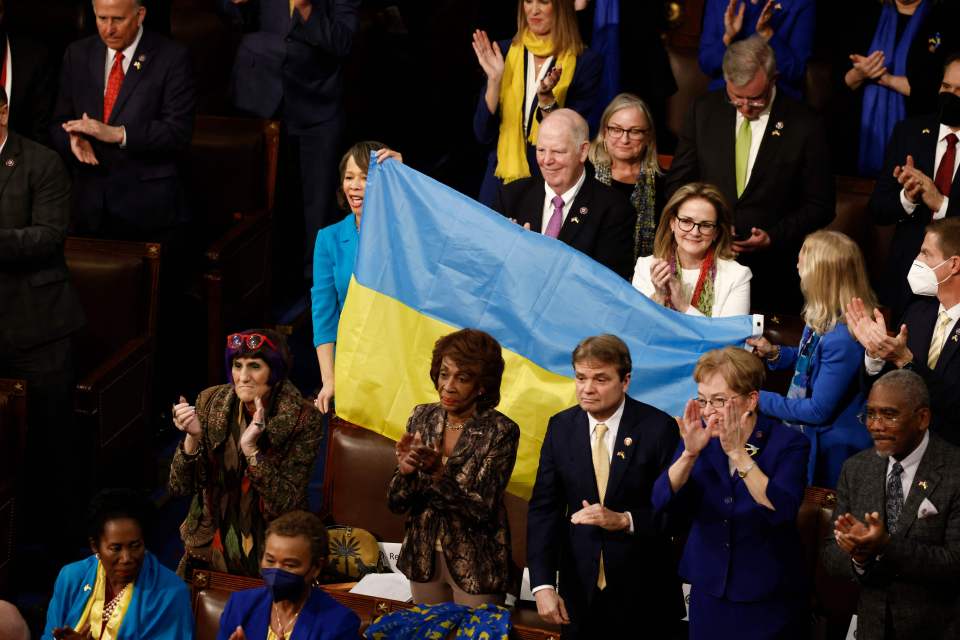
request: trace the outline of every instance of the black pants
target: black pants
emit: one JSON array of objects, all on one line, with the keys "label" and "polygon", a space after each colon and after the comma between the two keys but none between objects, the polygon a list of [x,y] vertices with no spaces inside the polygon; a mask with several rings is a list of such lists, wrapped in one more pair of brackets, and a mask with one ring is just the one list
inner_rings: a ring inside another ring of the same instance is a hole
[{"label": "black pants", "polygon": [[667,620],[654,618],[651,614],[664,616],[667,612],[649,611],[649,606],[642,602],[630,602],[614,589],[601,590],[595,587],[592,602],[583,614],[571,620],[571,624],[563,626],[561,634],[562,640],[592,640],[628,638],[648,638],[652,640],[672,640],[681,637],[683,627],[679,620]]}]

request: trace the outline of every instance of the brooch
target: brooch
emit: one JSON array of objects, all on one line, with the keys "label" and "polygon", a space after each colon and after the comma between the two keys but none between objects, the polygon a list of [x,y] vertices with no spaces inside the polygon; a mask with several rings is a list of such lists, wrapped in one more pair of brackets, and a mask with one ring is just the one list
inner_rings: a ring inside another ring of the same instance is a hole
[{"label": "brooch", "polygon": [[138,60],[133,63],[134,67],[138,70],[142,69],[141,68],[141,62]]},{"label": "brooch", "polygon": [[573,216],[575,217],[570,218],[570,222],[574,224],[578,224],[581,222],[580,221],[579,217]]},{"label": "brooch", "polygon": [[16,161],[14,159],[10,158],[11,159],[7,159],[4,163],[5,167],[12,168],[16,165]]},{"label": "brooch", "polygon": [[935,32],[928,40],[928,49],[930,53],[933,53],[940,47],[942,40],[941,34],[939,32]]},{"label": "brooch", "polygon": [[624,445],[627,447],[631,446],[634,440],[630,437],[626,437],[624,440]]},{"label": "brooch", "polygon": [[927,490],[928,485],[927,481],[923,480],[922,480],[917,483],[918,487],[922,490]]},{"label": "brooch", "polygon": [[924,128],[922,131],[922,134],[930,134],[931,132],[932,131],[928,128]]},{"label": "brooch", "polygon": [[749,456],[752,457],[756,456],[759,451],[759,447],[755,445],[747,443],[744,447]]},{"label": "brooch", "polygon": [[783,121],[776,122],[774,130],[771,133],[772,136],[780,136],[783,129],[784,125]]},{"label": "brooch", "polygon": [[622,450],[616,452],[616,455],[622,459],[625,459],[625,454]]}]

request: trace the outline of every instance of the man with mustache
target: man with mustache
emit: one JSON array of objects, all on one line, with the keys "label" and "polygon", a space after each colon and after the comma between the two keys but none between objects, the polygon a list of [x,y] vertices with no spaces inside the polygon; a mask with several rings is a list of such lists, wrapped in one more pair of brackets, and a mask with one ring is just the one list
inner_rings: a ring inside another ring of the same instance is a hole
[{"label": "man with mustache", "polygon": [[960,481],[960,449],[928,431],[931,416],[930,397],[923,379],[912,371],[901,369],[885,374],[872,387],[862,418],[876,444],[845,462],[838,485],[835,531],[824,547],[823,559],[829,573],[860,582],[857,637],[863,640],[878,638],[954,638],[960,627],[956,618],[960,601]]}]

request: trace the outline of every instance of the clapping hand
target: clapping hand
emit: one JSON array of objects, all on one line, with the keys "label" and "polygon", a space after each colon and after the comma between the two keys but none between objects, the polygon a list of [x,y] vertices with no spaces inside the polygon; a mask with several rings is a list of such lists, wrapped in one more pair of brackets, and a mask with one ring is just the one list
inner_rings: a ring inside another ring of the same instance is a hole
[{"label": "clapping hand", "polygon": [[202,428],[196,413],[195,407],[189,404],[185,397],[181,395],[179,398],[179,403],[173,406],[173,420],[175,428],[186,434],[195,438],[199,438],[202,432]]},{"label": "clapping hand", "polygon": [[863,56],[858,54],[851,54],[849,57],[853,64],[852,65],[861,81],[871,80],[876,81],[888,71],[885,65],[885,53],[881,50],[876,50],[867,56]]},{"label": "clapping hand", "polygon": [[686,404],[683,417],[680,422],[681,435],[684,443],[685,452],[695,457],[706,447],[712,437],[717,434],[717,414],[712,415],[705,426],[703,423],[701,410],[698,402],[694,399],[690,399]]},{"label": "clapping hand", "polygon": [[69,133],[69,142],[71,151],[78,161],[82,163],[95,166],[99,163],[91,144],[84,136],[76,133]]},{"label": "clapping hand", "polygon": [[260,397],[255,397],[255,411],[251,421],[247,426],[240,438],[240,447],[245,456],[249,457],[254,455],[258,452],[257,441],[265,430],[265,414],[263,405]]},{"label": "clapping hand", "polygon": [[538,96],[541,102],[546,102],[555,100],[553,94],[553,90],[559,81],[562,73],[562,68],[559,66],[555,66],[547,72],[538,87]]},{"label": "clapping hand", "polygon": [[862,522],[849,513],[844,514],[837,518],[835,525],[835,538],[839,547],[852,556],[854,560],[862,564],[880,553],[890,540],[890,536],[887,532],[883,521],[878,512],[865,513],[864,521]]},{"label": "clapping hand", "polygon": [[874,309],[873,318],[868,314],[861,298],[853,298],[846,309],[845,316],[848,329],[854,337],[865,349],[868,356],[891,362],[900,367],[913,360],[913,354],[907,346],[908,330],[906,325],[901,325],[899,332],[896,336],[892,337],[887,334],[885,320],[882,314],[878,309]]},{"label": "clapping hand", "polygon": [[583,500],[581,509],[572,514],[570,518],[571,523],[577,525],[594,525],[610,531],[618,531],[628,529],[630,524],[629,518],[623,513],[612,511],[600,503],[590,504],[588,500]]},{"label": "clapping hand", "polygon": [[663,259],[653,258],[650,264],[650,273],[651,281],[656,291],[658,301],[662,302],[669,296],[674,309],[682,313],[688,309],[690,303],[684,298],[680,281],[672,272],[670,263]]},{"label": "clapping hand", "polygon": [[407,475],[416,471],[432,472],[439,464],[440,460],[439,447],[429,447],[423,443],[421,435],[418,431],[416,434],[405,433],[397,443],[395,450],[398,461],[398,468],[401,474]]},{"label": "clapping hand", "polygon": [[722,423],[718,423],[716,431],[722,448],[728,457],[735,458],[740,454],[745,452],[744,448],[749,432],[745,438],[742,432],[742,426],[752,415],[752,411],[748,410],[740,415],[735,408],[732,401],[728,400],[720,411],[724,417]]},{"label": "clapping hand", "polygon": [[931,211],[939,211],[943,204],[944,197],[939,191],[931,178],[915,167],[913,157],[908,154],[904,165],[895,167],[893,174],[903,188],[906,198],[913,203],[923,202]]},{"label": "clapping hand", "polygon": [[491,42],[485,31],[480,30],[476,30],[473,35],[473,40],[472,45],[480,65],[489,81],[499,84],[504,72],[504,59],[499,47],[494,43]]}]

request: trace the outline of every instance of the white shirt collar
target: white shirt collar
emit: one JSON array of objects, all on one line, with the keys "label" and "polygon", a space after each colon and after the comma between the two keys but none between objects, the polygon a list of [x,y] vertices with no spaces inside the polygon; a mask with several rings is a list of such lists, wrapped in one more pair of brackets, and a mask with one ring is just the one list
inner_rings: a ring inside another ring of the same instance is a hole
[{"label": "white shirt collar", "polygon": [[565,208],[569,207],[585,181],[586,175],[586,171],[584,167],[580,176],[576,183],[568,190],[562,194],[558,194],[544,181],[545,192],[548,201],[552,200],[555,196],[559,195],[563,199]]},{"label": "white shirt collar", "polygon": [[4,65],[6,68],[6,82],[4,87],[8,101],[8,107],[12,106],[12,83],[13,79],[12,58],[9,36],[7,36],[3,45],[5,49]]},{"label": "white shirt collar", "polygon": [[[776,86],[774,86],[771,91],[771,97],[763,111],[758,116],[755,120],[751,121],[751,127],[752,127],[762,122],[765,128],[766,123],[769,118],[776,95]],[[741,126],[742,121],[746,118],[736,109],[736,121],[737,127]]]},{"label": "white shirt collar", "polygon": [[960,131],[954,131],[948,126],[940,122],[938,136],[938,142],[944,142],[947,135],[953,133],[960,138]]},{"label": "white shirt collar", "polygon": [[[929,444],[929,431],[926,431],[919,445],[909,454],[904,459],[899,462],[903,469],[900,479],[903,491],[904,501],[908,497],[910,490],[914,483],[915,476],[921,461]],[[887,478],[889,478],[894,464],[897,460],[891,455],[888,459],[887,470]]]},{"label": "white shirt collar", "polygon": [[[144,29],[141,25],[134,40],[129,46],[122,50],[123,56],[122,64],[125,73],[126,73],[132,60],[134,54],[144,33]],[[115,58],[116,51],[107,47],[106,52],[106,72],[107,78]]]},{"label": "white shirt collar", "polygon": [[595,431],[596,425],[602,422],[608,427],[608,434],[614,434],[618,431],[619,425],[623,415],[625,404],[625,395],[615,412],[607,419],[602,421],[597,420],[593,415],[587,412],[591,441],[592,441]]},{"label": "white shirt collar", "polygon": [[939,306],[938,314],[946,310],[947,314],[953,323],[957,322],[960,318],[960,303],[956,304],[949,309],[945,309],[944,305],[941,302]]},{"label": "white shirt collar", "polygon": [[0,156],[2,156],[3,151],[7,142],[9,139],[9,129],[7,133],[7,134],[0,143]]}]

